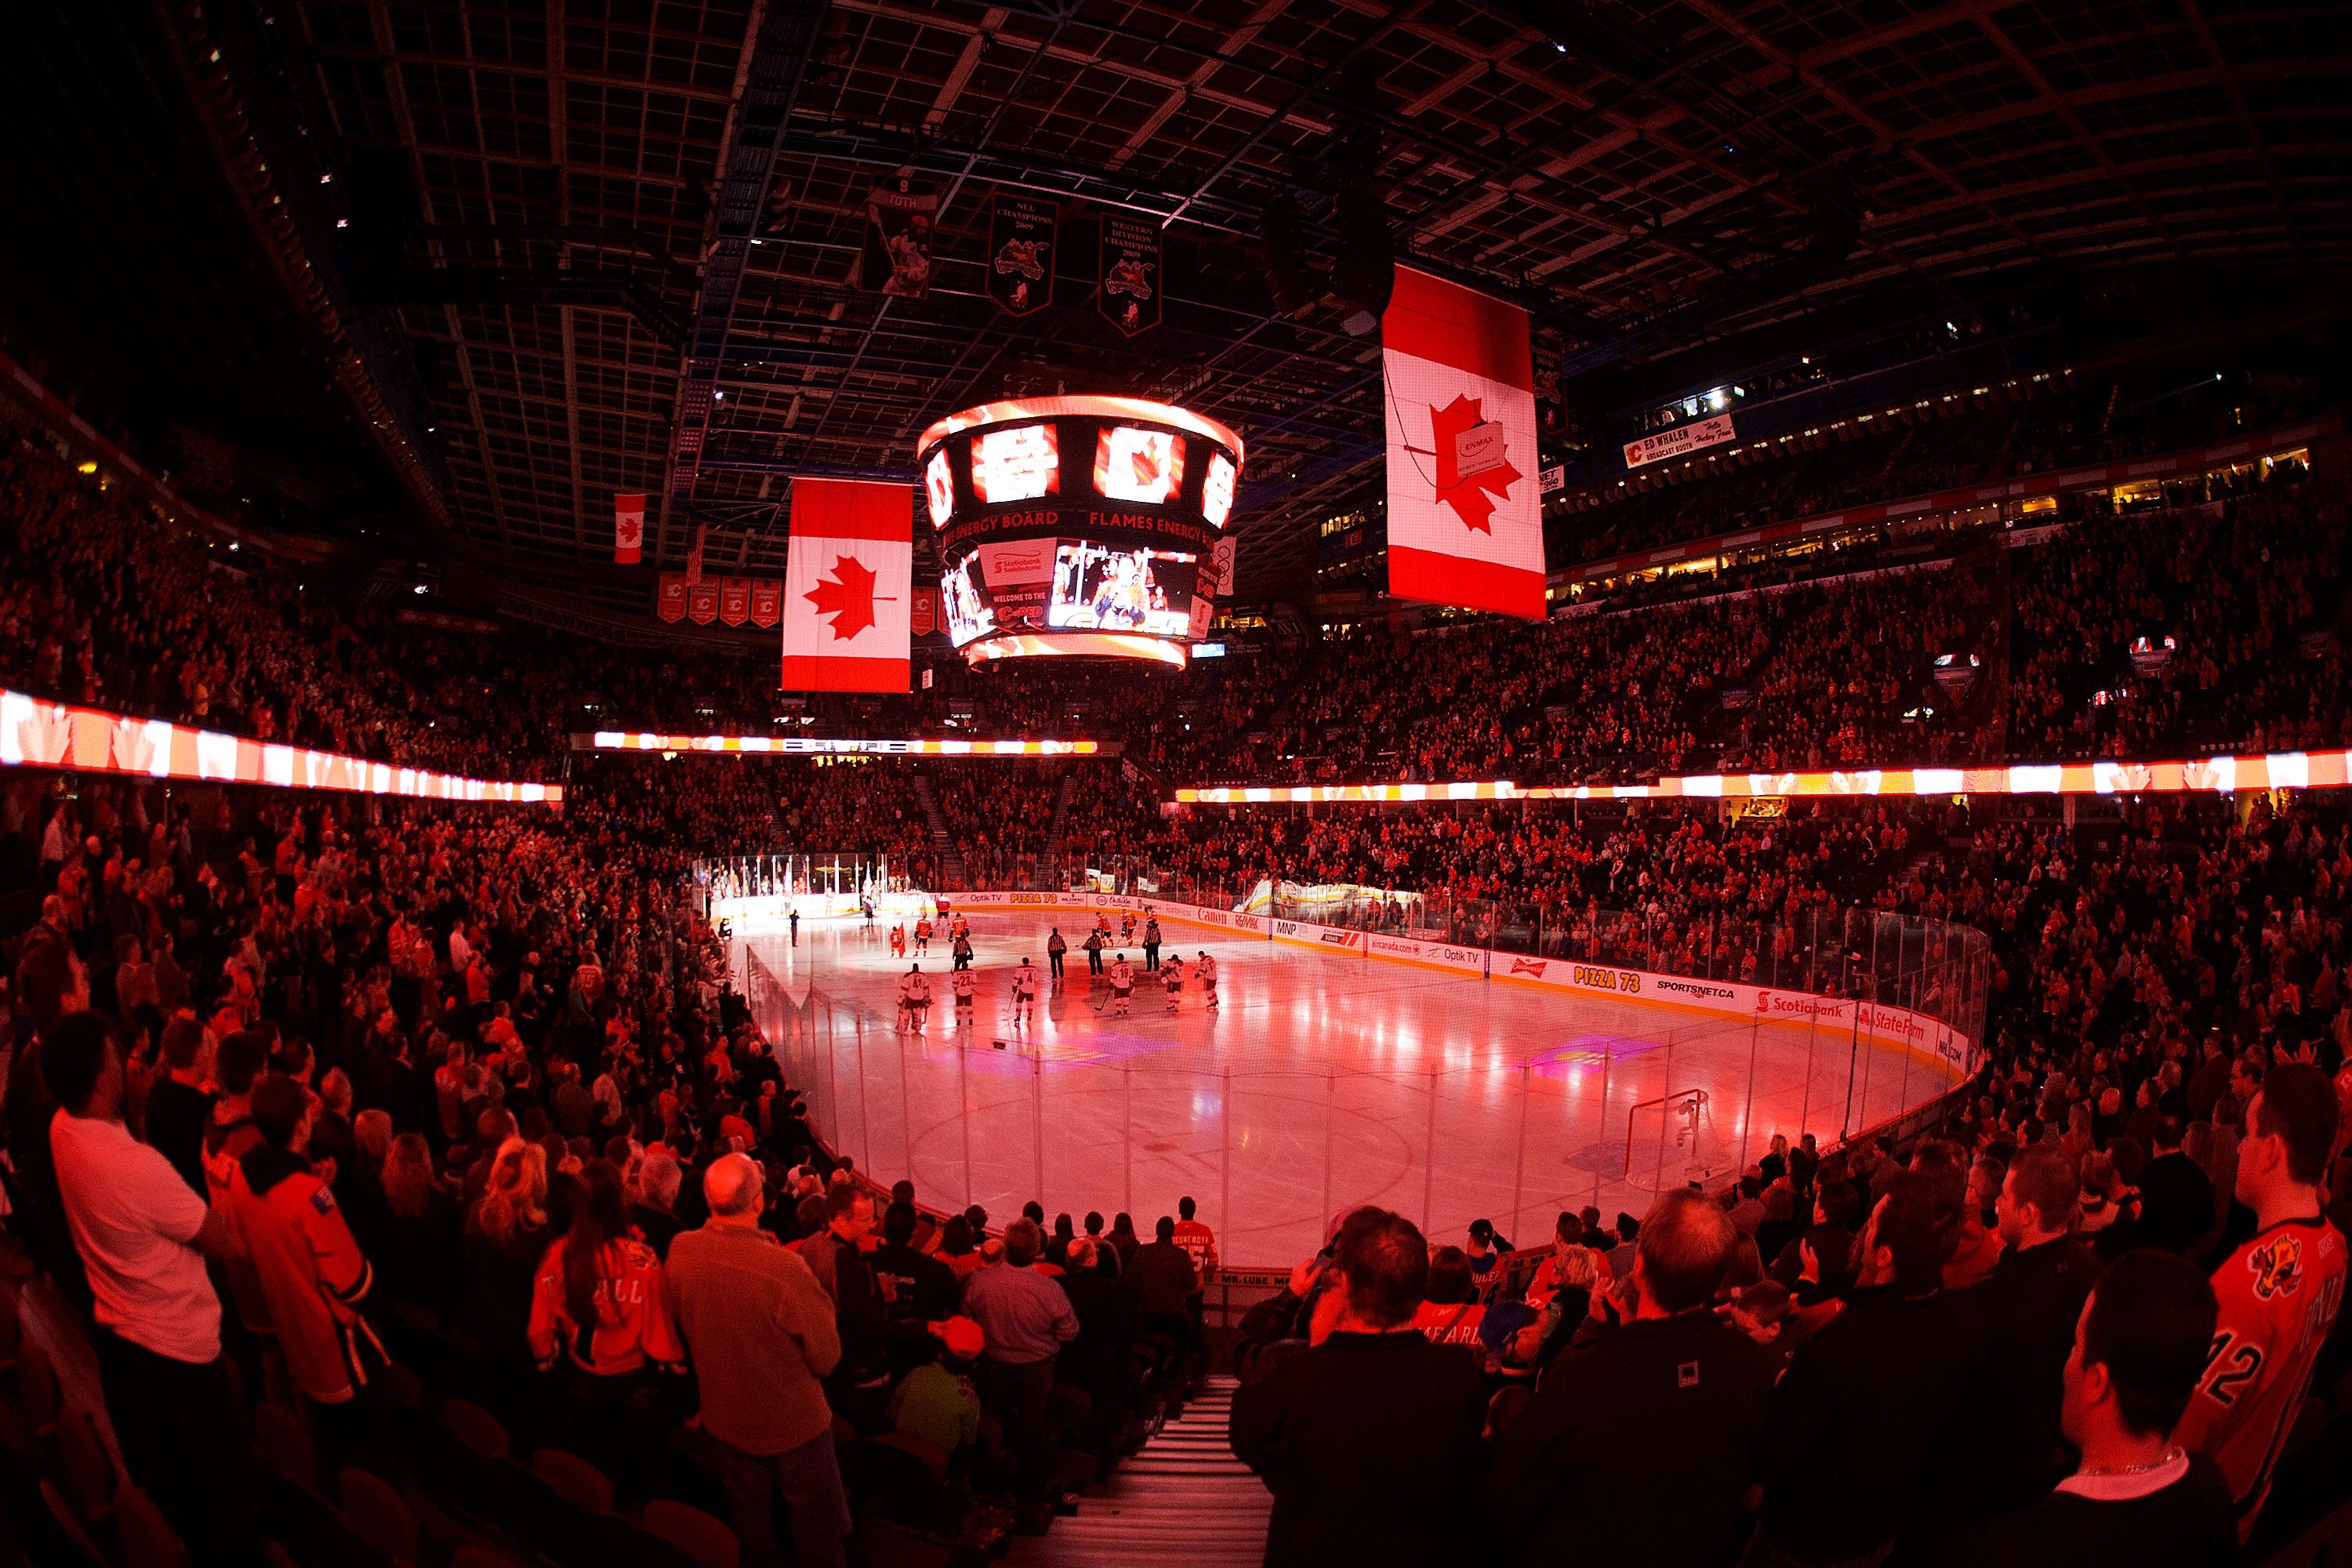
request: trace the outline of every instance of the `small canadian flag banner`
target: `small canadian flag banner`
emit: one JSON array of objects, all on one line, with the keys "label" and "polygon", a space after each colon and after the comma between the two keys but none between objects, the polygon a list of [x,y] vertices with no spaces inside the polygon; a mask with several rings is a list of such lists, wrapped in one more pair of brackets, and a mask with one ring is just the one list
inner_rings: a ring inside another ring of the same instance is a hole
[{"label": "small canadian flag banner", "polygon": [[615,512],[615,564],[635,564],[641,562],[646,501],[644,493],[616,493],[614,498]]},{"label": "small canadian flag banner", "polygon": [[1546,614],[1544,551],[1537,474],[1537,426],[1528,316],[1516,306],[1401,265],[1382,325],[1386,384],[1388,558],[1391,596],[1539,618]]},{"label": "small canadian flag banner", "polygon": [[905,484],[803,478],[793,480],[782,635],[782,687],[786,690],[907,691],[909,684],[913,491]]}]

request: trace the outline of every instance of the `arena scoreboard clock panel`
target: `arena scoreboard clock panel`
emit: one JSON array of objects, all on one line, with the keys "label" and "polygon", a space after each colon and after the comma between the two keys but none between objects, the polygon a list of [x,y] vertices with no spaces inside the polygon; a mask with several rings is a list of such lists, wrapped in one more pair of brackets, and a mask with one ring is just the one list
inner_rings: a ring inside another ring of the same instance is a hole
[{"label": "arena scoreboard clock panel", "polygon": [[1231,516],[1244,454],[1240,437],[1214,420],[1164,404],[1120,397],[1062,396],[991,403],[951,416],[925,431],[916,448],[927,513],[938,535],[942,570],[940,600],[950,641],[972,664],[1006,658],[1069,655],[1154,659],[1180,665],[1210,626],[1217,547]]}]

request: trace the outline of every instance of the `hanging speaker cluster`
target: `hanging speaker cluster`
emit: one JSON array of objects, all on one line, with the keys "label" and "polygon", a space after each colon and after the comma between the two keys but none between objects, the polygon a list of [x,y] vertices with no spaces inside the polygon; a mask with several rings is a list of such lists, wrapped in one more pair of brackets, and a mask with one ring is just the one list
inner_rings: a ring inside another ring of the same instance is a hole
[{"label": "hanging speaker cluster", "polygon": [[1343,328],[1351,335],[1367,336],[1376,331],[1393,286],[1393,246],[1383,199],[1376,186],[1359,181],[1341,187],[1332,215],[1338,243],[1338,259],[1328,274],[1308,256],[1304,217],[1296,201],[1286,193],[1276,195],[1262,208],[1260,231],[1266,283],[1276,311],[1285,317],[1297,317],[1328,297],[1344,311]]}]

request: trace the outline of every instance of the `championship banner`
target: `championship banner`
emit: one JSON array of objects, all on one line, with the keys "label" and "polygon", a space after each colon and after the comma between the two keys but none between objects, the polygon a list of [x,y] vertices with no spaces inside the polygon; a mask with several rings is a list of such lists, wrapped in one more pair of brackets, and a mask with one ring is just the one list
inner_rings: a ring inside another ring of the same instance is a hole
[{"label": "championship banner", "polygon": [[689,587],[699,584],[703,579],[703,567],[705,555],[706,526],[698,524],[695,530],[686,565],[685,578]]},{"label": "championship banner", "polygon": [[732,626],[740,626],[749,618],[749,581],[739,577],[728,577],[721,580],[719,617],[722,624]]},{"label": "championship banner", "polygon": [[776,627],[781,618],[782,584],[776,580],[753,580],[751,586],[750,617],[754,626],[764,628]]},{"label": "championship banner", "polygon": [[1108,212],[1100,221],[1097,306],[1099,312],[1129,337],[1157,326],[1161,320],[1162,265],[1161,229],[1152,221]]},{"label": "championship banner", "polygon": [[705,581],[688,584],[688,617],[697,624],[706,626],[712,624],[717,617],[719,605],[719,585],[715,582]]},{"label": "championship banner", "polygon": [[788,690],[907,691],[909,684],[913,493],[906,484],[801,478],[793,483],[782,637],[782,688]]},{"label": "championship banner", "polygon": [[866,200],[866,221],[859,276],[860,289],[898,298],[921,299],[927,294],[931,274],[931,239],[938,198],[935,193],[915,191],[909,177],[902,176],[868,193]]},{"label": "championship banner", "polygon": [[1528,317],[1514,306],[1401,265],[1382,326],[1386,398],[1389,587],[1391,596],[1539,618],[1546,615],[1544,548],[1537,482],[1537,430]]},{"label": "championship banner", "polygon": [[1052,304],[1054,263],[1058,248],[1058,209],[1048,204],[999,194],[992,202],[990,258],[985,276],[985,290],[999,307],[1013,316],[1022,316]]},{"label": "championship banner", "polygon": [[688,587],[684,574],[679,573],[662,573],[659,578],[656,601],[656,613],[663,621],[676,623],[685,616],[688,606]]},{"label": "championship banner", "polygon": [[615,533],[614,562],[619,564],[636,564],[641,561],[646,500],[644,493],[615,494]]},{"label": "championship banner", "polygon": [[930,635],[937,625],[937,590],[919,587],[914,590],[910,611],[910,636],[918,637]]}]

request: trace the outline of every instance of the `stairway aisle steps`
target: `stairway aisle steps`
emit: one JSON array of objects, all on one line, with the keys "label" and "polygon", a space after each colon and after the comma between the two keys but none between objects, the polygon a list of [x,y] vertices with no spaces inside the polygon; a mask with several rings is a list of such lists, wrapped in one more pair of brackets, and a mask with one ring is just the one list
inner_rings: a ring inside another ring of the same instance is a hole
[{"label": "stairway aisle steps", "polygon": [[1272,1499],[1262,1482],[1232,1455],[1226,1440],[1234,1379],[1217,1376],[1135,1455],[1083,1495],[1076,1515],[1057,1519],[1045,1537],[1016,1537],[1006,1561],[1013,1568],[1254,1568],[1262,1561]]}]

